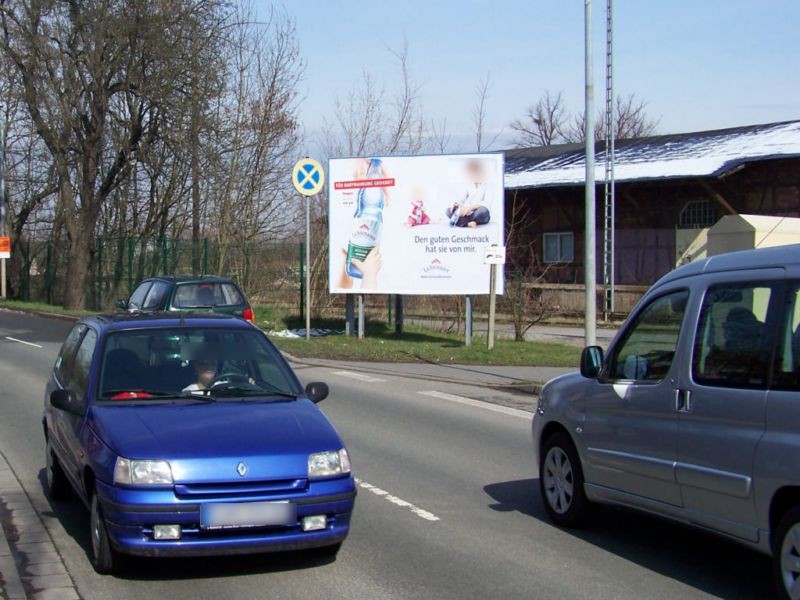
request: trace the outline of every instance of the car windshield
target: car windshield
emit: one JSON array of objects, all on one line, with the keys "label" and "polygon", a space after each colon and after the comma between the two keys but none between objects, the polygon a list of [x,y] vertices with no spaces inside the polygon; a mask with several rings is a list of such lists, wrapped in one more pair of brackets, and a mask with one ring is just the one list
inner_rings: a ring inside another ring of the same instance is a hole
[{"label": "car windshield", "polygon": [[193,398],[197,400],[214,400],[224,398],[254,398],[259,397],[296,398],[296,384],[282,358],[259,331],[199,328],[153,329],[111,333],[108,337],[102,359],[99,400],[103,401],[146,400],[161,400],[179,398]]},{"label": "car windshield", "polygon": [[197,283],[185,283],[177,285],[172,304],[174,308],[188,308],[230,306],[240,306],[245,304],[245,300],[235,285],[223,282],[201,282]]}]

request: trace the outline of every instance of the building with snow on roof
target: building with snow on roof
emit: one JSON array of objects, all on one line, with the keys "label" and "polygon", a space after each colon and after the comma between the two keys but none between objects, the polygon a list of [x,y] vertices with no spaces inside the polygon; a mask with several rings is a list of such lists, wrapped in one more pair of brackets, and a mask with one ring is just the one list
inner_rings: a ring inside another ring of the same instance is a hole
[{"label": "building with snow on roof", "polygon": [[[666,272],[687,261],[703,256],[707,231],[725,215],[747,215],[800,218],[800,120],[709,131],[648,137],[615,141],[615,239],[615,282],[624,292],[625,286],[646,287]],[[585,161],[583,143],[509,150],[505,152],[506,218],[510,229],[508,273],[524,272],[526,280],[537,279],[541,283],[578,285],[583,283],[584,195]],[[598,283],[602,280],[603,201],[605,148],[603,142],[597,142],[595,160]],[[630,308],[623,303],[617,310]]]}]

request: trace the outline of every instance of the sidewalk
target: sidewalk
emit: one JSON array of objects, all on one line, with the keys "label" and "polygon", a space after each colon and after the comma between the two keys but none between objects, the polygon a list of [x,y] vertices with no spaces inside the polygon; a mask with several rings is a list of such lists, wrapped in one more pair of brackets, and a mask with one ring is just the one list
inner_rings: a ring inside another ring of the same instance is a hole
[{"label": "sidewalk", "polygon": [[79,595],[43,523],[4,457],[0,452],[0,598],[7,600],[81,600]]},{"label": "sidewalk", "polygon": [[315,366],[334,369],[343,369],[361,372],[366,374],[383,375],[493,388],[506,388],[519,387],[524,389],[533,387],[536,392],[551,378],[577,370],[573,368],[555,367],[472,365],[425,363],[393,363],[342,361],[287,356],[293,364]]}]

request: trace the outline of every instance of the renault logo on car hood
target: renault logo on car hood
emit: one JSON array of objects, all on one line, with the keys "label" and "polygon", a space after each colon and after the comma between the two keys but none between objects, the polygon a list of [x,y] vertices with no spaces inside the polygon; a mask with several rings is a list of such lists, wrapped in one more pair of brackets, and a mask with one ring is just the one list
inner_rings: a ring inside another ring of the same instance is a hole
[{"label": "renault logo on car hood", "polygon": [[236,468],[237,473],[242,477],[246,476],[247,471],[247,467],[243,462],[239,462]]}]

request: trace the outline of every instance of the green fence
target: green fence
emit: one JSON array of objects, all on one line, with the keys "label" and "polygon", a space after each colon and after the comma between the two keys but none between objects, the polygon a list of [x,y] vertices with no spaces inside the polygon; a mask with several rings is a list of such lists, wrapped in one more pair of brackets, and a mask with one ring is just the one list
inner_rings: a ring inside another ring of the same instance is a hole
[{"label": "green fence", "polygon": [[[103,310],[112,308],[116,299],[127,297],[135,284],[144,277],[169,274],[215,274],[233,277],[240,283],[254,304],[271,304],[299,312],[301,300],[301,245],[295,242],[278,243],[220,244],[206,238],[194,244],[191,240],[173,239],[162,237],[119,237],[98,239],[91,254],[91,261],[86,293],[88,309]],[[22,260],[19,270],[17,297],[24,300],[32,300],[58,304],[63,301],[69,256],[65,244],[58,244],[48,241],[26,241],[19,244]]]}]

